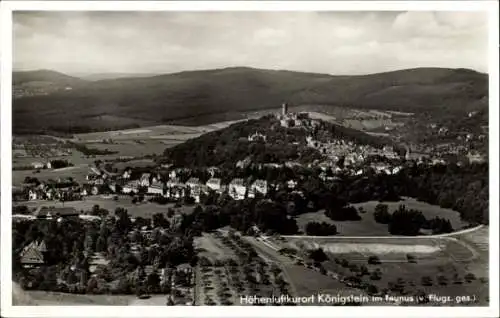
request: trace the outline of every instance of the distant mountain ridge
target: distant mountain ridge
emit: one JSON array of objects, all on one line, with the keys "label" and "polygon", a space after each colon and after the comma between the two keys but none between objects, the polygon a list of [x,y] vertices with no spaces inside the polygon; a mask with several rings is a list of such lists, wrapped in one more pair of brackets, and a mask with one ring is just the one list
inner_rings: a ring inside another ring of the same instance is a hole
[{"label": "distant mountain ridge", "polygon": [[466,69],[428,68],[419,68],[365,75],[341,76],[280,70],[269,70],[244,67],[233,67],[221,69],[188,71],[147,77],[132,77],[86,81],[79,79],[72,91],[63,91],[48,95],[22,98],[15,100],[13,110],[14,130],[23,131],[30,129],[69,131],[79,132],[118,129],[134,124],[138,126],[165,123],[187,118],[213,118],[202,124],[208,124],[220,114],[277,108],[284,101],[292,105],[315,104],[341,106],[352,108],[390,110],[415,113],[424,112],[453,113],[488,109],[488,78],[486,74]]},{"label": "distant mountain ridge", "polygon": [[14,71],[12,79],[13,85],[18,85],[25,84],[31,82],[49,82],[54,84],[67,85],[82,84],[86,81],[77,77],[71,76],[58,72],[50,70],[36,70],[32,71]]}]

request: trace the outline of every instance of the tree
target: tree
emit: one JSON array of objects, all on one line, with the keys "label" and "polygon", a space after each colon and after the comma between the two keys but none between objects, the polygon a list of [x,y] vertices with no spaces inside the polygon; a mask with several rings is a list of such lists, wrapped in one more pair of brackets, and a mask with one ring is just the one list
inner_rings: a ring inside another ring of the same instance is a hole
[{"label": "tree", "polygon": [[86,290],[87,294],[91,294],[95,293],[98,287],[98,283],[96,278],[95,277],[91,277],[88,281],[87,285],[87,289]]},{"label": "tree", "polygon": [[388,205],[379,203],[375,208],[374,214],[374,218],[377,223],[388,224],[391,220],[391,215],[388,210]]},{"label": "tree", "polygon": [[159,291],[160,287],[160,279],[156,271],[152,271],[147,277],[146,282],[146,288],[149,294],[150,293],[155,293]]},{"label": "tree", "polygon": [[416,263],[417,261],[415,255],[411,254],[408,254],[406,255],[408,263]]},{"label": "tree", "polygon": [[392,235],[406,235],[413,236],[418,235],[422,226],[427,222],[421,211],[411,210],[407,210],[404,205],[400,205],[398,209],[392,215],[391,220],[388,227],[389,231]]},{"label": "tree", "polygon": [[318,263],[328,260],[328,256],[325,253],[322,248],[318,248],[309,252],[309,258]]},{"label": "tree", "polygon": [[370,279],[373,280],[380,280],[382,276],[382,274],[380,270],[378,268],[377,270],[371,273],[370,275]]},{"label": "tree", "polygon": [[368,264],[374,265],[379,264],[381,263],[379,257],[374,255],[368,258]]},{"label": "tree", "polygon": [[154,227],[168,228],[170,225],[169,221],[168,221],[162,213],[155,213],[152,218],[153,226]]},{"label": "tree", "polygon": [[167,216],[168,218],[172,218],[174,216],[175,212],[176,211],[172,208],[168,208],[167,212]]},{"label": "tree", "polygon": [[324,222],[318,223],[320,222],[308,222],[306,226],[306,234],[308,235],[323,236],[328,236],[337,234],[337,229],[335,225]]},{"label": "tree", "polygon": [[476,280],[476,276],[472,273],[467,273],[464,277],[465,280],[470,283],[471,282],[474,280]]},{"label": "tree", "polygon": [[374,285],[372,284],[370,284],[368,285],[366,290],[369,295],[374,295],[378,293],[378,288]]},{"label": "tree", "polygon": [[443,275],[439,275],[437,278],[438,284],[441,285],[446,285],[448,284],[448,280],[446,276]]}]

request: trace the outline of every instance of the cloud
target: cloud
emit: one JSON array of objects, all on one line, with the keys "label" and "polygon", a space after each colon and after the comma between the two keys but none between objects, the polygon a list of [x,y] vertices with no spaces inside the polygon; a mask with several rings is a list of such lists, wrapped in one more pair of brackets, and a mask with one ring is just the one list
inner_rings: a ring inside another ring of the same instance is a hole
[{"label": "cloud", "polygon": [[339,74],[360,74],[423,66],[462,67],[487,71],[487,25],[485,13],[463,12],[24,12],[14,14],[14,68],[32,69],[47,68],[69,73],[94,72],[151,72],[164,73],[193,69],[222,67],[239,65],[273,69],[280,68],[303,71]]}]

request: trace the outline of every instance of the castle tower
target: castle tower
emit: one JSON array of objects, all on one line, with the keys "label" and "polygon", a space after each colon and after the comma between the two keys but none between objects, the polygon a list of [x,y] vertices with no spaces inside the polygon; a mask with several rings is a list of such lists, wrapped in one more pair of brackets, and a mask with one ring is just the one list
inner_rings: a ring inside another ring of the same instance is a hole
[{"label": "castle tower", "polygon": [[287,115],[288,111],[288,105],[285,103],[283,103],[282,106],[282,115],[285,116]]}]

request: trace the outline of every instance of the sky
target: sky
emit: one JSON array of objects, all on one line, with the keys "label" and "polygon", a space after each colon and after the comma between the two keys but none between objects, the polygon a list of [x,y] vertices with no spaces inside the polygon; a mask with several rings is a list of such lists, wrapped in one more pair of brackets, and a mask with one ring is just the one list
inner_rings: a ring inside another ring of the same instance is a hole
[{"label": "sky", "polygon": [[437,67],[468,68],[487,73],[488,49],[488,15],[484,12],[433,12],[429,11],[389,12],[360,11],[354,12],[168,12],[14,12],[13,47],[14,70],[49,69],[71,74],[114,73],[170,73],[187,70],[220,68],[236,66],[243,66],[270,69],[281,69],[342,75],[367,74],[416,67]]}]

